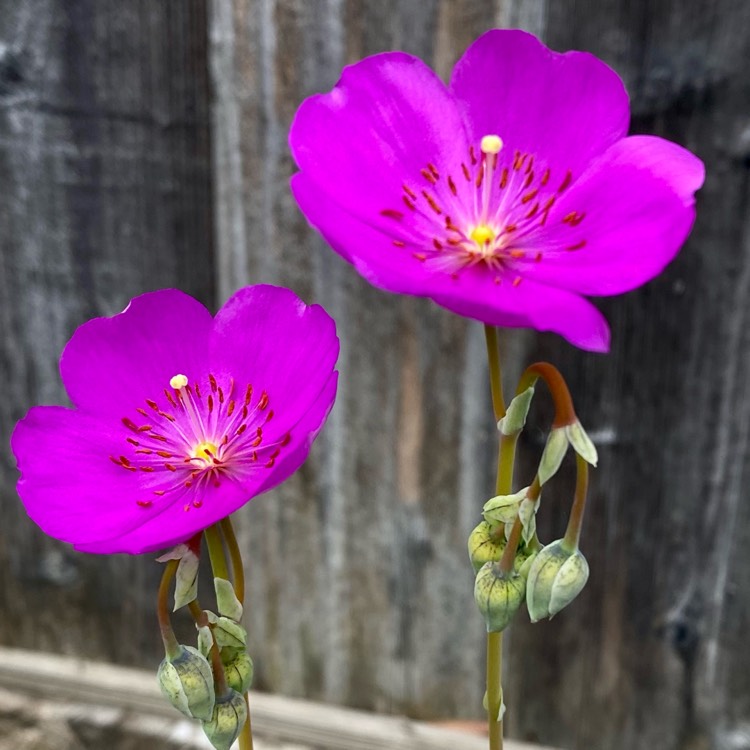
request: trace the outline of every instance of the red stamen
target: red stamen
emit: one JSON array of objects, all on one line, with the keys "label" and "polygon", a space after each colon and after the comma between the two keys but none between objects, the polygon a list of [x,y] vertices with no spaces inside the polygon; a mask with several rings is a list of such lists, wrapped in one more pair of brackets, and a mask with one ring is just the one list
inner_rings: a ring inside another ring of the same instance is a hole
[{"label": "red stamen", "polygon": [[401,212],[396,210],[390,209],[385,209],[380,211],[380,214],[385,217],[401,221],[405,215]]}]

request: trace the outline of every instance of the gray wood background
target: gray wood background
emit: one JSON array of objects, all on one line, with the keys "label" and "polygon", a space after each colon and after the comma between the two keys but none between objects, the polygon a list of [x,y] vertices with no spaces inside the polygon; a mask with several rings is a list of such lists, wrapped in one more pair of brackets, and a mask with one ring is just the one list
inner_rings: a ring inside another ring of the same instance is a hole
[{"label": "gray wood background", "polygon": [[[575,605],[551,622],[531,626],[521,617],[506,641],[508,728],[513,736],[581,750],[745,750],[750,747],[750,650],[746,646],[750,604],[750,505],[745,501],[750,433],[750,228],[747,217],[750,194],[750,5],[744,0],[323,0],[0,0],[0,383],[0,439],[31,404],[63,402],[56,357],[75,326],[94,314],[117,312],[131,296],[151,288],[178,285],[216,307],[239,285],[263,281],[284,284],[325,306],[339,320],[341,389],[331,420],[304,469],[282,488],[253,502],[239,514],[250,579],[248,617],[260,689],[423,718],[481,715],[483,631],[472,601],[465,540],[492,488],[494,440],[481,329],[421,300],[391,297],[367,286],[308,229],[286,187],[293,168],[285,142],[289,122],[301,98],[334,85],[343,64],[391,47],[420,54],[444,76],[471,39],[491,26],[526,27],[558,49],[585,48],[607,60],[624,77],[633,100],[633,130],[663,134],[698,152],[709,168],[694,236],[667,274],[636,293],[601,302],[613,328],[613,351],[606,357],[582,353],[553,337],[513,331],[504,336],[508,387],[525,362],[547,357],[568,375],[581,418],[599,442],[600,459],[582,546],[593,568],[590,584]],[[148,558],[89,558],[41,536],[16,501],[14,461],[5,448],[0,455],[0,643],[149,666],[159,658],[152,602],[159,570]],[[561,535],[572,478],[569,465],[557,485],[562,502],[547,502],[539,519],[543,539]],[[530,476],[551,411],[542,396],[522,446],[521,470]]]}]

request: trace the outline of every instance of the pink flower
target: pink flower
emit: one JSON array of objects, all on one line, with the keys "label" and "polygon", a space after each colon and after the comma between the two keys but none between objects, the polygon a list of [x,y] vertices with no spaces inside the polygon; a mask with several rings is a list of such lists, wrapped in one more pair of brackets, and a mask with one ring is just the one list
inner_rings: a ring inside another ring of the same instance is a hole
[{"label": "pink flower", "polygon": [[60,373],[75,409],[47,405],[33,408],[15,429],[11,442],[21,473],[17,489],[30,517],[47,533],[89,553],[148,552],[180,543],[238,509],[248,500],[285,480],[303,463],[334,402],[337,378],[334,368],[339,348],[334,322],[319,305],[307,306],[288,289],[258,285],[239,290],[213,318],[203,305],[176,289],[159,291],[138,296],[119,315],[91,320],[77,329],[61,356]]},{"label": "pink flower", "polygon": [[304,213],[331,245],[371,283],[386,290],[424,296],[453,311],[492,325],[555,331],[580,348],[606,352],[610,333],[604,317],[582,295],[613,295],[635,288],[658,274],[676,254],[694,222],[694,194],[705,178],[702,162],[683,148],[654,136],[626,136],[629,120],[628,96],[619,77],[599,59],[582,52],[553,53],[524,31],[494,31],[481,36],[456,64],[449,88],[418,58],[397,52],[375,55],[345,69],[332,92],[314,96],[302,103],[291,128],[290,145],[300,170],[292,179],[292,190]]}]

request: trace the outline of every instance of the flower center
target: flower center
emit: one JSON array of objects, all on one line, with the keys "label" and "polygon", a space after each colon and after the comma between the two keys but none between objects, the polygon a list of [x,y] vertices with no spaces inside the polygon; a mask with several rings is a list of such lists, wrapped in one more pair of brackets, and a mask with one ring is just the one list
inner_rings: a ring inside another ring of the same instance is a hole
[{"label": "flower center", "polygon": [[192,458],[204,459],[210,462],[217,457],[218,449],[214,443],[206,441],[203,441],[194,447],[192,453]]},{"label": "flower center", "polygon": [[495,230],[487,224],[480,224],[470,231],[469,236],[481,249],[495,240],[496,234]]},{"label": "flower center", "polygon": [[137,422],[126,416],[121,420],[125,430],[125,451],[121,456],[111,455],[110,460],[128,472],[143,472],[149,477],[140,483],[141,497],[136,498],[136,504],[144,508],[150,508],[158,498],[166,495],[172,503],[180,499],[185,500],[184,511],[201,507],[209,487],[218,488],[225,479],[242,480],[255,471],[272,468],[282,450],[292,439],[291,432],[281,433],[268,426],[275,414],[266,390],[259,391],[249,384],[243,389],[238,389],[232,377],[218,379],[211,373],[199,382],[189,382],[187,376],[178,373],[169,379],[169,387],[163,391],[163,400],[145,399],[145,407],[136,407]]}]

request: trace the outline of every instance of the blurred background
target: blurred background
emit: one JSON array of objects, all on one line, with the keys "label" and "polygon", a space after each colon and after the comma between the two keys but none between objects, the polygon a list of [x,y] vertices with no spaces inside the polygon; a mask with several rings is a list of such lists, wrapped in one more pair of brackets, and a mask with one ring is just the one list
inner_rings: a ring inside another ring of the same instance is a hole
[{"label": "blurred background", "polygon": [[[603,58],[623,77],[632,98],[633,132],[658,133],[690,148],[707,163],[707,180],[698,200],[698,221],[686,247],[664,275],[637,292],[600,302],[614,333],[610,356],[584,354],[555,336],[508,330],[503,337],[508,388],[526,363],[546,357],[566,374],[582,421],[598,444],[600,453],[582,544],[593,574],[581,597],[553,621],[531,626],[522,613],[506,638],[507,729],[511,736],[576,750],[742,750],[750,747],[750,555],[750,504],[747,499],[750,416],[750,173],[750,3],[744,0],[4,0],[0,4],[0,644],[154,669],[161,657],[153,604],[160,568],[150,557],[91,557],[45,537],[28,519],[15,493],[16,469],[7,444],[14,424],[33,403],[66,403],[57,370],[58,355],[76,326],[93,316],[115,314],[135,295],[154,288],[180,287],[215,309],[241,285],[263,281],[287,285],[309,301],[321,302],[337,320],[342,341],[340,392],[332,417],[301,473],[237,514],[249,577],[247,619],[259,690],[428,720],[482,717],[484,626],[474,606],[466,540],[493,488],[495,440],[481,328],[423,300],[389,296],[368,286],[309,229],[287,189],[293,166],[286,143],[289,122],[302,98],[333,86],[345,64],[381,50],[402,49],[421,56],[445,78],[468,43],[489,27],[524,27],[558,50],[585,49]],[[569,462],[538,519],[543,542],[562,535],[573,478]],[[553,410],[544,395],[537,398],[521,449],[520,477],[531,477]]]}]

